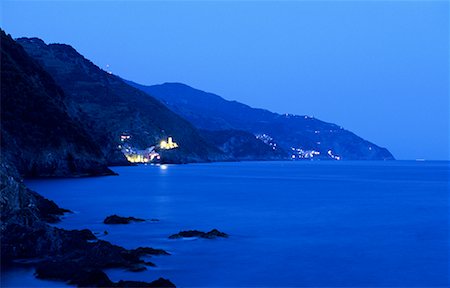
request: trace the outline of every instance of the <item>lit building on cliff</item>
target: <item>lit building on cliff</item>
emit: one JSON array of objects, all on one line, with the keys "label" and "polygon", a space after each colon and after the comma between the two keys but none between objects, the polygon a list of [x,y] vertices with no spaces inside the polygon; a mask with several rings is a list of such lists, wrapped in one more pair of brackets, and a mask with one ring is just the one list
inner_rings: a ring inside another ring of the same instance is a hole
[{"label": "lit building on cliff", "polygon": [[167,149],[165,150],[177,148],[178,146],[178,144],[174,142],[173,141],[172,137],[168,137],[168,139],[167,141],[163,140],[160,143],[160,148],[163,149]]},{"label": "lit building on cliff", "polygon": [[172,149],[179,147],[177,143],[174,142],[172,137],[168,137],[167,141],[161,141],[159,146],[155,145],[150,147],[143,150],[140,150],[132,146],[130,141],[132,137],[127,133],[123,132],[120,136],[120,142],[118,146],[117,146],[121,151],[128,161],[132,163],[148,163],[157,162],[161,159],[161,155],[157,151],[157,149],[163,149],[167,150]]}]

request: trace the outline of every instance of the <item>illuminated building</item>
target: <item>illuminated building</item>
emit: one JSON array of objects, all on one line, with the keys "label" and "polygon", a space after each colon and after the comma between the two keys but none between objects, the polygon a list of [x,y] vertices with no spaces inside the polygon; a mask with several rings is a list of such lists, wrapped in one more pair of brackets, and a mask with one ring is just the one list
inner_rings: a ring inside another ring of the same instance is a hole
[{"label": "illuminated building", "polygon": [[[130,142],[131,136],[124,132],[120,137],[121,144],[118,145],[118,147],[129,162],[134,163],[147,163],[158,162],[158,160],[161,160],[161,155],[156,151],[157,146],[152,146],[147,148],[143,150],[139,150],[132,146]],[[172,137],[168,137],[167,141],[164,140],[160,142],[159,148],[167,150],[172,149],[179,147],[177,143],[174,142]]]},{"label": "illuminated building", "polygon": [[178,144],[174,142],[173,141],[172,137],[168,137],[168,139],[167,141],[163,140],[160,143],[160,148],[163,149],[167,149],[165,150],[177,148],[178,146]]}]

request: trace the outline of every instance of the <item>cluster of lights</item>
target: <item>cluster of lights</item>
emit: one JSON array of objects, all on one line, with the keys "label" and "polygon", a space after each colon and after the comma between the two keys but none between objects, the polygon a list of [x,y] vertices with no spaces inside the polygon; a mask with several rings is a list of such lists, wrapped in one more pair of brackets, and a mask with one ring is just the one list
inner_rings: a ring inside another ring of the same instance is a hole
[{"label": "cluster of lights", "polygon": [[125,154],[126,157],[129,162],[134,163],[147,163],[151,161],[147,158],[143,156],[145,155],[139,154]]},{"label": "cluster of lights", "polygon": [[259,140],[260,140],[266,144],[272,147],[273,151],[274,150],[277,148],[277,144],[275,143],[273,138],[270,135],[266,134],[258,134],[254,136]]},{"label": "cluster of lights", "polygon": [[[156,160],[160,160],[161,158],[160,154],[156,150],[156,146],[152,146],[147,148],[143,150],[139,150],[131,146],[128,141],[132,137],[126,133],[123,133],[120,137],[121,144],[118,145],[118,147],[130,163],[148,163],[153,162]],[[163,141],[161,142],[163,149],[173,149],[179,146],[173,141],[171,137],[169,137],[168,141]]]},{"label": "cluster of lights", "polygon": [[320,153],[319,151],[311,150],[304,150],[300,148],[297,148],[291,147],[292,152],[291,157],[293,159],[311,159],[315,157],[316,156],[320,155]]},{"label": "cluster of lights", "polygon": [[130,139],[132,137],[129,135],[121,135],[120,138],[121,142],[124,142]]},{"label": "cluster of lights", "polygon": [[164,140],[160,142],[160,148],[163,149],[170,150],[168,149],[173,149],[178,147],[178,144],[174,142],[173,141],[172,137],[168,137],[168,140],[166,141]]},{"label": "cluster of lights", "polygon": [[150,147],[144,150],[139,150],[135,149],[127,144],[125,144],[122,149],[122,152],[130,163],[147,163],[151,162],[155,160],[159,160],[161,159],[160,154],[155,151],[155,146]]},{"label": "cluster of lights", "polygon": [[328,155],[333,159],[337,160],[341,160],[341,157],[333,154],[331,150],[328,150]]}]

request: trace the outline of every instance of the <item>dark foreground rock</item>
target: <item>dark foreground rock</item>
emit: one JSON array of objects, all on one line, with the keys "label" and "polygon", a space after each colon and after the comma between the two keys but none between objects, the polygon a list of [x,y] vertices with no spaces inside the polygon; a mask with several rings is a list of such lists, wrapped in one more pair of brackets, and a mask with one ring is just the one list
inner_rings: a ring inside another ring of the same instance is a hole
[{"label": "dark foreground rock", "polygon": [[124,217],[116,215],[113,215],[106,217],[103,222],[105,224],[128,224],[132,222],[144,222],[145,220],[140,218],[130,217]]},{"label": "dark foreground rock", "polygon": [[[8,262],[19,259],[37,259],[36,276],[40,278],[62,280],[79,286],[110,287],[135,287],[133,286],[116,286],[120,284],[111,282],[101,270],[107,268],[122,268],[136,272],[146,270],[146,266],[156,266],[151,262],[142,260],[141,256],[160,255],[170,255],[165,250],[146,247],[141,247],[129,250],[102,240],[98,240],[90,230],[77,230],[69,231],[45,225],[39,225],[31,227],[15,224],[11,224],[4,227],[4,234],[2,238],[2,260]],[[158,287],[156,286],[141,286],[145,287]]]},{"label": "dark foreground rock", "polygon": [[106,274],[101,269],[92,269],[84,267],[78,263],[70,263],[55,261],[45,262],[39,264],[36,269],[36,277],[43,279],[54,279],[63,280],[70,284],[74,284],[80,287],[175,287],[175,285],[167,279],[161,278],[152,282],[130,281],[126,281],[112,282]]},{"label": "dark foreground rock", "polygon": [[228,236],[227,234],[216,229],[214,229],[208,232],[204,232],[196,230],[180,231],[179,233],[169,236],[169,239],[190,238],[193,237],[198,237],[202,238],[213,239],[218,237],[227,238]]}]

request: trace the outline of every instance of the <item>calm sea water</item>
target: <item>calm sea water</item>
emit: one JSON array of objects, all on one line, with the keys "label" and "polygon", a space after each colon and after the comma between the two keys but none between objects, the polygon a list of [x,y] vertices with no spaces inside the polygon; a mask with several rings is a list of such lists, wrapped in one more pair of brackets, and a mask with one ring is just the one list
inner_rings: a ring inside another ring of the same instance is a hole
[{"label": "calm sea water", "polygon": [[[146,246],[165,249],[173,255],[150,258],[158,267],[142,272],[129,272],[118,269],[106,271],[112,280],[127,279],[150,281],[159,277],[166,277],[180,287],[198,286],[325,286],[332,287],[393,286],[412,287],[449,286],[449,162],[419,162],[396,161],[392,162],[254,162],[122,167],[113,168],[120,176],[78,179],[40,180],[27,181],[28,186],[65,208],[72,210],[57,226],[68,229],[87,228],[102,234],[106,229],[110,234],[99,237],[127,248]],[[2,276],[2,286],[62,286],[56,282],[43,282],[33,278],[31,267],[6,271]],[[168,240],[168,236],[181,230],[195,229],[208,231],[214,227],[231,235],[228,239]],[[103,218],[112,214],[145,218],[156,218],[161,221],[111,226],[102,224]]]}]

